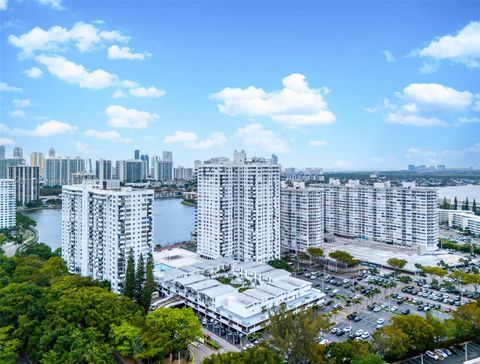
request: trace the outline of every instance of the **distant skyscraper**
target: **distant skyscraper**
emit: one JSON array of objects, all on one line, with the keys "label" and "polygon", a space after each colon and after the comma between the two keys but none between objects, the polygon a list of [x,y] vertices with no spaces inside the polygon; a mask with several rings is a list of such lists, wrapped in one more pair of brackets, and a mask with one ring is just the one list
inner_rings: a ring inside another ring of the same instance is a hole
[{"label": "distant skyscraper", "polygon": [[0,179],[0,229],[13,227],[16,223],[16,196],[15,181],[12,179]]},{"label": "distant skyscraper", "polygon": [[54,158],[56,157],[56,153],[54,148],[52,147],[50,148],[49,149],[48,154],[48,158]]},{"label": "distant skyscraper", "polygon": [[134,153],[134,159],[139,160],[140,158],[140,150],[135,150]]},{"label": "distant skyscraper", "polygon": [[5,159],[5,146],[0,145],[0,159]]},{"label": "distant skyscraper", "polygon": [[137,160],[121,160],[116,162],[116,173],[117,179],[121,182],[143,182],[146,178],[146,162],[141,160]]},{"label": "distant skyscraper", "polygon": [[145,161],[146,165],[147,176],[149,174],[150,168],[150,159],[148,155],[146,153],[145,155],[141,155],[141,160]]},{"label": "distant skyscraper", "polygon": [[45,185],[50,186],[62,185],[71,184],[73,180],[72,174],[80,172],[85,172],[85,161],[79,157],[74,158],[64,157],[57,157],[55,158],[47,158],[45,161]]},{"label": "distant skyscraper", "polygon": [[157,160],[154,165],[154,174],[153,178],[158,181],[162,182],[166,182],[174,180],[173,179],[173,163],[170,161]]},{"label": "distant skyscraper", "polygon": [[122,292],[127,266],[127,261],[131,250],[137,264],[141,253],[145,262],[149,255],[153,253],[153,237],[154,219],[153,212],[154,190],[136,190],[129,187],[119,188],[119,181],[96,181],[86,181],[82,184],[73,186],[64,186],[62,190],[62,257],[65,261],[70,272],[92,277],[100,281],[107,280],[111,283],[112,291],[118,293]]},{"label": "distant skyscraper", "polygon": [[27,166],[9,166],[9,178],[15,180],[16,194],[16,200],[23,205],[32,202],[39,200],[39,167]]},{"label": "distant skyscraper", "polygon": [[177,180],[187,180],[192,179],[193,173],[193,169],[191,168],[186,168],[182,166],[179,166],[174,168],[174,179]]},{"label": "distant skyscraper", "polygon": [[30,161],[30,165],[33,167],[39,167],[39,173],[40,177],[44,177],[45,175],[45,158],[44,153],[40,152],[34,152],[31,154]]},{"label": "distant skyscraper", "polygon": [[278,164],[278,159],[277,155],[273,154],[272,153],[272,157],[271,157],[273,165],[274,164]]},{"label": "distant skyscraper", "polygon": [[172,162],[173,162],[173,153],[170,151],[163,151],[162,156],[163,161]]},{"label": "distant skyscraper", "polygon": [[15,147],[13,150],[13,158],[18,159],[23,159],[23,148],[21,147]]},{"label": "distant skyscraper", "polygon": [[96,161],[96,178],[100,180],[111,180],[112,178],[112,160],[107,160],[101,159]]},{"label": "distant skyscraper", "polygon": [[0,179],[4,179],[8,178],[8,168],[11,166],[16,166],[23,165],[25,164],[25,160],[16,158],[8,158],[4,159],[0,159]]},{"label": "distant skyscraper", "polygon": [[254,158],[246,161],[246,155],[243,151],[234,153],[233,161],[223,158],[215,158],[205,162],[197,168],[197,211],[196,216],[197,250],[200,255],[207,258],[227,257],[242,261],[254,261],[266,262],[280,258],[280,166],[261,158]]}]

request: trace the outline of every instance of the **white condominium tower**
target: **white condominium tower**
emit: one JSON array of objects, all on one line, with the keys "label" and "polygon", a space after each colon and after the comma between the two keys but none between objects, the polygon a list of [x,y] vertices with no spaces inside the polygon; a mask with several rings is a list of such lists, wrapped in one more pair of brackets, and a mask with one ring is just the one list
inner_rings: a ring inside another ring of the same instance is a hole
[{"label": "white condominium tower", "polygon": [[107,280],[111,282],[112,291],[117,292],[122,292],[129,252],[132,248],[136,262],[141,253],[145,260],[153,251],[153,210],[154,194],[153,190],[138,190],[126,187],[120,189],[118,181],[85,181],[80,185],[64,186],[62,190],[62,256],[65,261],[70,272],[92,277],[99,280]]},{"label": "white condominium tower", "polygon": [[216,158],[206,161],[197,167],[197,207],[196,218],[197,250],[202,257],[213,259],[219,257],[227,257],[242,261],[253,261],[267,262],[280,257],[280,165],[271,162],[261,158],[246,159],[246,155],[244,151],[234,153],[233,161],[223,158]]},{"label": "white condominium tower", "polygon": [[412,183],[404,183],[402,187],[391,187],[389,182],[376,183],[372,186],[360,185],[359,181],[350,181],[342,186],[338,180],[331,180],[329,184],[320,185],[325,190],[324,200],[325,230],[336,235],[377,241],[407,247],[418,247],[423,250],[436,250],[438,241],[438,198],[436,189],[417,187]]},{"label": "white condominium tower", "polygon": [[66,157],[57,157],[49,158],[45,159],[45,185],[48,186],[64,185],[72,183],[72,176],[74,173],[83,172],[85,171],[85,161],[78,156],[74,158]]},{"label": "white condominium tower", "polygon": [[44,153],[40,152],[32,152],[31,154],[30,161],[30,165],[33,167],[39,167],[39,173],[40,177],[44,177],[45,175],[45,157]]},{"label": "white condominium tower", "polygon": [[12,179],[0,179],[0,229],[9,228],[15,226],[16,222],[16,192],[15,181]]},{"label": "white condominium tower", "polygon": [[281,244],[284,251],[297,253],[300,252],[305,252],[311,247],[319,246],[323,243],[324,235],[324,224],[323,189],[315,188],[306,188],[304,182],[295,182],[288,184],[282,181],[281,196]]}]

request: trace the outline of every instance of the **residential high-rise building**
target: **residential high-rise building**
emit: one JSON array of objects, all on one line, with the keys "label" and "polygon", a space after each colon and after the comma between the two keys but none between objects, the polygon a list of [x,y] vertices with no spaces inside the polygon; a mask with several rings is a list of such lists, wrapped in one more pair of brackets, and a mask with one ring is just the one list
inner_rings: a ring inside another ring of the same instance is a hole
[{"label": "residential high-rise building", "polygon": [[5,146],[1,145],[0,146],[0,159],[5,159]]},{"label": "residential high-rise building", "polygon": [[16,158],[7,158],[5,159],[0,159],[0,179],[7,179],[8,177],[8,170],[10,166],[14,166],[25,165],[25,160]]},{"label": "residential high-rise building", "polygon": [[171,161],[157,160],[154,165],[154,173],[153,178],[157,181],[164,182],[168,182],[173,180],[173,164]]},{"label": "residential high-rise building", "polygon": [[52,147],[50,148],[49,149],[48,154],[48,158],[54,158],[56,157],[56,153],[54,148]]},{"label": "residential high-rise building", "polygon": [[281,196],[281,244],[284,251],[296,253],[301,252],[306,252],[311,247],[316,247],[322,245],[324,238],[324,214],[323,198],[324,190],[317,188],[311,188],[305,187],[305,183],[301,182],[294,182],[288,185],[282,181]]},{"label": "residential high-rise building", "polygon": [[362,185],[357,181],[352,180],[344,185],[340,184],[339,180],[330,180],[329,184],[320,185],[324,190],[324,226],[326,231],[337,235],[381,242],[407,247],[418,247],[424,250],[436,250],[438,241],[438,198],[436,189],[417,187],[412,183],[406,183],[401,187],[391,187],[388,182],[378,183],[371,185]]},{"label": "residential high-rise building", "polygon": [[192,179],[193,175],[193,170],[192,168],[188,168],[181,166],[179,166],[174,168],[174,179],[177,180],[187,180]]},{"label": "residential high-rise building", "polygon": [[16,196],[16,201],[24,205],[28,203],[38,201],[39,199],[39,167],[25,166],[9,166],[9,178],[15,180]]},{"label": "residential high-rise building", "polygon": [[273,164],[278,164],[278,156],[274,154],[272,154],[271,159]]},{"label": "residential high-rise building", "polygon": [[23,149],[24,148],[16,146],[18,147],[14,147],[13,152],[13,158],[16,159],[23,159]]},{"label": "residential high-rise building", "polygon": [[15,181],[12,179],[0,179],[0,229],[13,227],[16,223],[16,208]]},{"label": "residential high-rise building", "polygon": [[139,160],[140,158],[140,150],[135,150],[134,153],[134,159]]},{"label": "residential high-rise building", "polygon": [[121,160],[116,162],[116,175],[117,179],[121,182],[140,182],[146,180],[146,162],[139,159],[139,160],[134,159],[132,160]]},{"label": "residential high-rise building", "polygon": [[196,218],[197,250],[200,255],[207,258],[227,257],[242,261],[255,261],[266,262],[280,257],[280,167],[262,158],[246,159],[246,152],[234,152],[233,161],[223,158],[214,158],[205,162],[197,168],[197,205]]},{"label": "residential high-rise building", "polygon": [[170,151],[163,151],[162,153],[162,157],[163,161],[173,162],[173,153]]},{"label": "residential high-rise building", "polygon": [[107,160],[101,159],[96,161],[96,178],[100,180],[111,180],[112,178],[112,160]]},{"label": "residential high-rise building", "polygon": [[53,186],[71,184],[73,180],[72,175],[79,172],[85,172],[85,161],[78,156],[74,158],[66,157],[61,157],[49,158],[45,159],[45,186]]},{"label": "residential high-rise building", "polygon": [[71,177],[72,181],[71,184],[74,185],[82,184],[85,181],[89,180],[93,180],[97,179],[95,174],[90,173],[85,171],[81,172],[73,173]]},{"label": "residential high-rise building", "polygon": [[44,153],[40,152],[34,152],[32,153],[31,154],[30,161],[30,165],[33,167],[39,167],[39,173],[40,177],[44,177],[45,175],[45,158]]},{"label": "residential high-rise building", "polygon": [[146,164],[146,172],[147,176],[149,175],[150,167],[150,159],[148,155],[146,154],[147,155],[142,155],[140,159],[144,161]]},{"label": "residential high-rise building", "polygon": [[129,252],[132,251],[137,263],[141,253],[145,261],[149,255],[153,253],[153,212],[154,190],[136,190],[129,187],[119,188],[119,181],[86,181],[82,184],[73,186],[64,186],[62,190],[62,257],[65,261],[70,272],[92,277],[99,280],[109,280],[114,292],[122,292],[126,271]]}]

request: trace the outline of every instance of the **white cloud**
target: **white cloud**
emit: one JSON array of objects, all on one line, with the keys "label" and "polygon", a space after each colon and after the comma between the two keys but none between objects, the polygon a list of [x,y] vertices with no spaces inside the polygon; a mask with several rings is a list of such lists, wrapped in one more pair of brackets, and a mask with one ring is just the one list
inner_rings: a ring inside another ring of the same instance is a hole
[{"label": "white cloud", "polygon": [[0,82],[0,91],[3,92],[21,92],[22,90],[22,89],[17,87],[11,86],[4,82]]},{"label": "white cloud", "polygon": [[8,1],[6,0],[0,0],[0,11],[3,11],[7,9],[8,7]]},{"label": "white cloud", "polygon": [[262,125],[257,123],[247,124],[244,128],[238,128],[237,133],[242,139],[245,144],[249,146],[256,146],[264,149],[270,152],[279,153],[288,153],[290,150],[288,144],[282,139],[278,135],[278,134],[271,130],[264,129]]},{"label": "white cloud", "polygon": [[116,99],[121,98],[125,98],[126,96],[122,90],[117,90],[112,94],[112,98]]},{"label": "white cloud", "polygon": [[392,52],[388,50],[384,50],[384,53],[383,51],[386,61],[390,63],[392,62],[396,62],[396,61],[395,57],[394,57]]},{"label": "white cloud", "polygon": [[328,145],[329,144],[325,141],[321,140],[311,140],[308,142],[310,146],[317,147],[323,147]]},{"label": "white cloud", "polygon": [[40,69],[36,67],[32,67],[32,68],[23,71],[23,72],[27,77],[34,78],[38,78],[42,77],[43,73],[44,72]]},{"label": "white cloud", "polygon": [[175,131],[175,133],[171,135],[166,136],[163,141],[164,143],[171,144],[177,143],[181,144],[185,147],[191,149],[211,149],[217,147],[223,147],[227,139],[223,133],[219,132],[213,132],[210,136],[205,139],[201,140],[197,134],[193,132],[181,131]]},{"label": "white cloud", "polygon": [[26,108],[32,106],[34,106],[33,105],[30,99],[14,99],[12,102],[14,107],[17,108]]},{"label": "white cloud", "polygon": [[159,115],[155,113],[152,113],[144,111],[139,111],[135,109],[128,109],[122,106],[116,105],[110,105],[105,111],[106,115],[109,117],[108,124],[114,127],[121,128],[146,128],[149,123],[159,119]]},{"label": "white cloud", "polygon": [[39,3],[43,5],[49,6],[55,9],[63,9],[62,4],[62,0],[35,0]]},{"label": "white cloud", "polygon": [[128,37],[122,35],[116,31],[100,31],[95,25],[81,22],[78,22],[70,29],[59,26],[54,26],[47,30],[37,27],[34,28],[28,32],[19,36],[9,35],[8,39],[11,44],[21,49],[21,56],[32,56],[36,50],[44,52],[51,51],[58,51],[62,49],[62,46],[67,46],[70,42],[74,43],[78,50],[81,52],[89,51],[103,42],[113,42],[111,41],[123,42],[128,41]]},{"label": "white cloud", "polygon": [[74,132],[77,128],[73,125],[55,120],[50,120],[50,121],[37,125],[35,129],[31,130],[16,128],[11,129],[3,124],[0,124],[0,131],[8,133],[15,135],[23,135],[37,137],[47,137],[57,135],[66,134]]},{"label": "white cloud", "polygon": [[81,88],[100,89],[112,86],[118,82],[118,78],[116,75],[100,69],[90,72],[86,70],[84,66],[72,62],[60,56],[51,56],[41,55],[36,57],[36,60],[40,63],[46,66],[49,71],[58,78],[68,83],[79,85]]},{"label": "white cloud", "polygon": [[233,116],[237,115],[258,116],[266,116],[276,121],[289,125],[329,124],[335,122],[335,116],[329,109],[324,97],[330,90],[326,88],[314,89],[310,88],[304,75],[295,73],[285,77],[282,81],[283,89],[277,91],[267,92],[262,89],[251,86],[245,89],[227,87],[217,93],[211,95],[212,98],[223,102],[223,104],[219,104],[218,108],[220,112]]},{"label": "white cloud", "polygon": [[161,89],[156,89],[158,88],[152,86],[147,88],[143,87],[135,88],[129,90],[129,92],[132,96],[146,98],[157,98],[165,95],[166,93],[165,91]]},{"label": "white cloud", "polygon": [[151,56],[151,54],[149,53],[132,53],[129,47],[120,47],[117,45],[113,45],[108,48],[108,58],[114,60],[124,59],[133,60],[143,60],[147,57]]},{"label": "white cloud", "polygon": [[2,138],[4,137],[0,138],[0,145],[6,146],[7,145],[15,145],[15,143],[12,139],[8,138]]},{"label": "white cloud", "polygon": [[480,67],[480,22],[476,21],[472,21],[454,35],[446,35],[438,38],[433,41],[425,48],[414,51],[415,54],[422,58],[427,58],[437,60],[448,60],[465,64],[469,67]]},{"label": "white cloud", "polygon": [[20,110],[14,110],[9,112],[9,115],[14,118],[19,118],[23,119],[26,118],[26,115],[24,111]]},{"label": "white cloud", "polygon": [[478,143],[469,148],[468,149],[469,152],[478,153],[480,153],[480,143]]},{"label": "white cloud", "polygon": [[119,133],[118,132],[113,130],[111,131],[98,131],[91,129],[89,129],[84,132],[85,136],[97,139],[104,140],[118,141],[121,137]]},{"label": "white cloud", "polygon": [[138,87],[139,86],[137,82],[129,80],[122,80],[120,84],[121,87],[130,88]]},{"label": "white cloud", "polygon": [[397,92],[398,103],[391,103],[387,98],[384,103],[384,106],[387,111],[386,121],[392,123],[417,126],[445,126],[449,124],[443,118],[455,113],[463,112],[468,113],[473,110],[474,96],[470,91],[459,91],[447,86],[435,83],[413,83],[404,88],[402,92]]}]

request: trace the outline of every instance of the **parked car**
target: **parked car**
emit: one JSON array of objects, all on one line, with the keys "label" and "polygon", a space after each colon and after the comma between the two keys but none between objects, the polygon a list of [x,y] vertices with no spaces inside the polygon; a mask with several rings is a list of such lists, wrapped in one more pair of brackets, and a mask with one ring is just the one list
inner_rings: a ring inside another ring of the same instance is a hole
[{"label": "parked car", "polygon": [[434,352],[430,351],[428,351],[424,354],[427,354],[425,355],[436,361],[439,360],[438,354],[437,356]]}]

